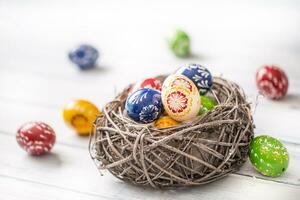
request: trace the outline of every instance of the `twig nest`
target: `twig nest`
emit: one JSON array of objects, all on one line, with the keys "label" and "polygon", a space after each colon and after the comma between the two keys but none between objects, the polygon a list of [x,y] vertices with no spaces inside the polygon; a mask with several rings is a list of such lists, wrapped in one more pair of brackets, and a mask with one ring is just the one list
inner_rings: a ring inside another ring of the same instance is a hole
[{"label": "twig nest", "polygon": [[[238,169],[247,159],[250,142],[254,134],[253,131],[254,127],[250,107],[241,88],[237,84],[219,77],[214,77],[214,82],[212,88],[206,95],[218,103],[214,108],[188,122],[178,124],[169,128],[157,128],[154,123],[140,124],[128,118],[124,113],[124,108],[128,93],[128,87],[111,102],[107,104],[103,110],[103,116],[98,116],[94,124],[93,134],[90,139],[90,152],[93,159],[100,170],[104,169],[108,169],[113,175],[122,180],[136,184],[143,185],[149,185],[153,187],[171,187],[201,185],[217,180]],[[163,81],[165,77],[157,77]]]}]

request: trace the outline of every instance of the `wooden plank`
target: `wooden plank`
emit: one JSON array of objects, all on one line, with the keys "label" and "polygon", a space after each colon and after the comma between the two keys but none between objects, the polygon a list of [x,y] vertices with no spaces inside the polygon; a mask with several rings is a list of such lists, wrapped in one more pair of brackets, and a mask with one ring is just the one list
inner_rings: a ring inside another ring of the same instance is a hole
[{"label": "wooden plank", "polygon": [[54,200],[52,199],[61,200],[69,199],[76,200],[83,200],[81,199],[90,200],[103,200],[112,199],[109,197],[101,196],[100,194],[96,194],[86,193],[79,191],[73,190],[69,190],[55,186],[44,184],[39,183],[14,177],[6,176],[0,176],[1,199],[10,200],[30,199],[31,200]]},{"label": "wooden plank", "polygon": [[[53,150],[52,154],[39,157],[30,156],[18,147],[14,138],[8,135],[0,134],[0,152],[10,152],[6,154],[0,154],[1,175],[6,176],[15,177],[33,182],[43,183],[44,184],[57,186],[67,190],[79,190],[83,192],[112,197],[113,194],[117,198],[124,196],[131,198],[140,198],[141,192],[144,198],[151,198],[149,197],[160,198],[160,192],[155,192],[156,195],[153,196],[153,191],[125,184],[112,176],[108,172],[104,171],[104,176],[100,176],[90,158],[87,150],[65,146],[57,144]],[[269,190],[270,195],[276,196],[281,192],[288,192],[292,194],[300,194],[300,176],[298,168],[300,162],[294,153],[299,154],[299,150],[296,152],[290,152],[292,161],[287,173],[283,176],[269,181],[261,180],[261,176],[257,174],[257,178],[248,177],[244,175],[243,171],[239,171],[244,176],[238,175],[229,175],[229,177],[221,181],[202,187],[191,189],[191,200],[193,196],[202,195],[213,198],[218,196],[224,198],[213,193],[214,185],[222,191],[229,194],[237,192],[236,196],[241,195],[243,190],[236,190],[236,188],[242,188],[252,190],[270,189],[270,187],[276,187],[279,191],[275,191],[275,195],[273,190]],[[181,190],[170,193],[166,192],[166,197],[174,198],[178,195],[180,196],[184,194],[179,194]],[[261,194],[253,191],[253,197]],[[246,172],[249,173],[248,169],[246,168]],[[187,199],[190,198],[188,194]],[[280,184],[275,182],[280,182]]]}]

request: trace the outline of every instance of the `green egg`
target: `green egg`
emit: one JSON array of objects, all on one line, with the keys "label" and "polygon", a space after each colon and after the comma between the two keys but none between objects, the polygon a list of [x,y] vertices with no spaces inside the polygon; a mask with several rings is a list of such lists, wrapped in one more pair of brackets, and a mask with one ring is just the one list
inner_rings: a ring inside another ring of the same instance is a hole
[{"label": "green egg", "polygon": [[214,100],[206,96],[202,96],[201,94],[200,99],[201,97],[201,105],[202,103],[199,113],[200,115],[205,113],[209,111],[210,110],[212,110],[217,104]]},{"label": "green egg", "polygon": [[250,144],[250,160],[255,169],[259,171],[262,174],[266,176],[274,177],[281,176],[286,170],[288,166],[289,160],[289,156],[286,147],[278,140],[272,137],[265,135],[261,135],[263,136],[258,136],[253,139]]},{"label": "green egg", "polygon": [[181,30],[177,30],[172,37],[169,42],[170,48],[174,54],[178,57],[185,57],[189,56],[190,52],[190,40],[189,36],[185,32]]}]

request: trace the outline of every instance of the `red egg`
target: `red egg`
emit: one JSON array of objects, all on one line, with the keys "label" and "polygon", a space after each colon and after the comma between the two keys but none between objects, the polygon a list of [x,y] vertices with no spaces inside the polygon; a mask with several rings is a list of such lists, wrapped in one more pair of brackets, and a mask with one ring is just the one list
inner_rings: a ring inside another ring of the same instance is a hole
[{"label": "red egg", "polygon": [[56,137],[54,130],[48,125],[42,122],[29,122],[20,127],[20,128],[17,132],[16,139],[19,145],[26,151],[30,154],[35,155],[39,155],[44,154],[50,151],[55,143]]},{"label": "red egg", "polygon": [[288,79],[284,71],[278,67],[271,65],[272,66],[266,65],[265,65],[257,71],[256,76],[256,82],[259,92],[266,97],[270,98],[271,99],[279,99],[285,96],[287,92],[288,88]]},{"label": "red egg", "polygon": [[146,78],[148,79],[144,79],[136,83],[132,88],[130,93],[132,93],[140,89],[147,88],[153,89],[159,91],[161,91],[162,83],[159,79],[153,78]]}]

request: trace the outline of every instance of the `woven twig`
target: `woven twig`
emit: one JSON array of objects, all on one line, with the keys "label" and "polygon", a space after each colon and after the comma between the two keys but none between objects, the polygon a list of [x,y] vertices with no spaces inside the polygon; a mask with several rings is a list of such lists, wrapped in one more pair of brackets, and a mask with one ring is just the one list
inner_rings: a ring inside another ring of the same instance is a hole
[{"label": "woven twig", "polygon": [[199,117],[192,122],[174,127],[165,129],[157,129],[152,124],[139,124],[126,117],[123,113],[124,106],[128,93],[128,89],[126,89],[113,101],[107,104],[103,111],[103,115],[98,116],[94,124],[94,128],[93,133],[90,139],[90,153],[95,162],[100,170],[107,169],[115,176],[120,179],[136,184],[147,185],[154,187],[167,187],[188,186],[205,184],[219,179],[236,170],[246,161],[248,153],[249,144],[253,136],[253,131],[254,127],[249,104],[246,100],[244,93],[237,84],[215,76],[213,88],[208,95],[215,99],[219,103],[214,109]]}]

